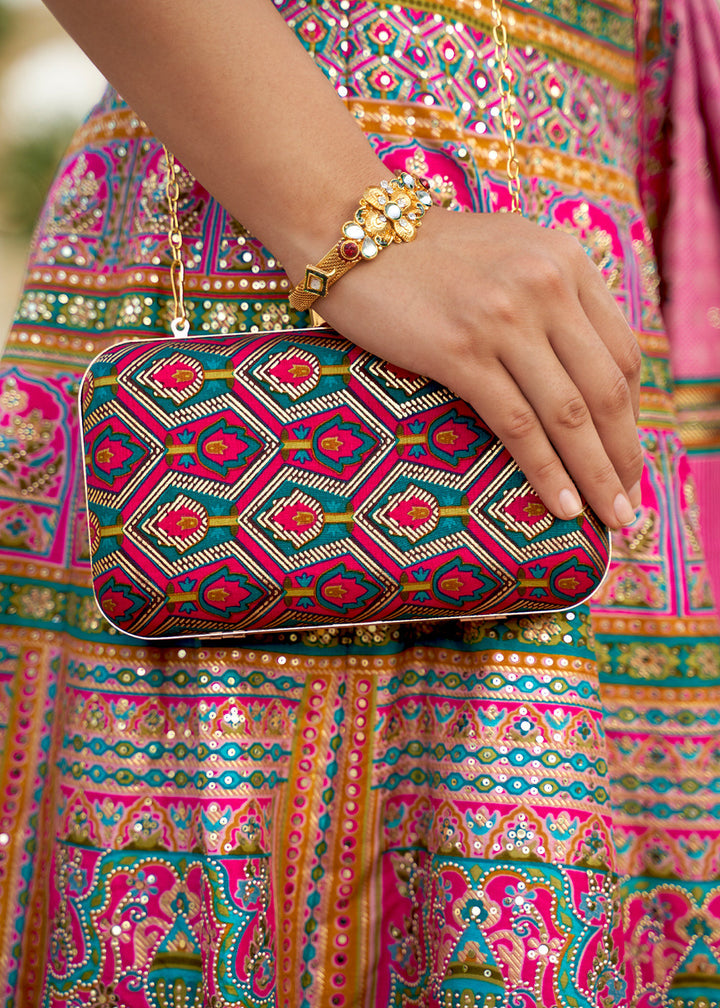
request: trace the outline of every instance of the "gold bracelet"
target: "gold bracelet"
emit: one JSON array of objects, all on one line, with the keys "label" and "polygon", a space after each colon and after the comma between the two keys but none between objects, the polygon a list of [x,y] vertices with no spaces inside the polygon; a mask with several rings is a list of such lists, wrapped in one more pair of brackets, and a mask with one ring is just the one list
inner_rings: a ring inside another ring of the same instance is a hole
[{"label": "gold bracelet", "polygon": [[432,203],[426,182],[404,171],[397,171],[393,179],[366,189],[352,221],[346,222],[342,228],[342,236],[316,265],[307,265],[303,279],[289,294],[290,305],[297,310],[308,310],[317,299],[325,295],[331,286],[360,261],[374,259],[381,249],[393,243],[410,242],[415,238],[423,216]]}]

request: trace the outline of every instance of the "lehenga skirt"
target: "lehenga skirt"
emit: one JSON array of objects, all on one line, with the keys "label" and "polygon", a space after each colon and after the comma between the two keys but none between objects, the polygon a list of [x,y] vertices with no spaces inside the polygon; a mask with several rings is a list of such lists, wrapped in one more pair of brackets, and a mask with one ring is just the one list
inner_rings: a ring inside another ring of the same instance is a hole
[{"label": "lehenga skirt", "polygon": [[[0,373],[0,585],[3,760],[0,778],[0,965],[8,1006],[160,1008],[350,1008],[719,1005],[720,855],[718,840],[720,646],[690,464],[682,446],[649,224],[655,221],[664,138],[659,107],[670,77],[675,24],[660,10],[635,11],[628,2],[507,2],[524,212],[535,222],[574,233],[605,276],[644,350],[641,431],[646,458],[640,519],[615,536],[613,568],[589,611],[506,620],[303,632],[156,647],[124,636],[103,622],[92,597],[76,401],[79,380],[92,356],[120,339],[169,332],[169,263],[161,146],[131,109],[109,90],[75,136],[53,183],[33,241],[27,279]],[[497,213],[508,205],[488,5],[450,0],[408,6],[363,0],[282,1],[279,10],[346,101],[386,164],[427,177],[436,201],[449,212]],[[292,327],[307,321],[288,307],[288,281],[275,257],[183,170],[180,203],[192,331],[199,334]]]}]

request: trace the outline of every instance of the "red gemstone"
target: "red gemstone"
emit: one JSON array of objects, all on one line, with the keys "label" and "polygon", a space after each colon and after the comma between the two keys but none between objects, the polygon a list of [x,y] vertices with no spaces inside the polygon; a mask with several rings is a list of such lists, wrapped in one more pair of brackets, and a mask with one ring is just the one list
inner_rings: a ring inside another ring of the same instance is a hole
[{"label": "red gemstone", "polygon": [[360,247],[357,242],[350,240],[345,240],[341,242],[339,249],[340,255],[347,260],[352,260],[357,258],[360,253]]}]

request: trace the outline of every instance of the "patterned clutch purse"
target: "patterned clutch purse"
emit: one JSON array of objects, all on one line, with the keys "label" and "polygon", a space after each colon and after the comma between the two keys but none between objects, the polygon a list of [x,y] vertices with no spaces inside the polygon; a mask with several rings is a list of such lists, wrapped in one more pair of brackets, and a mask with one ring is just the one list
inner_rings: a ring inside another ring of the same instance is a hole
[{"label": "patterned clutch purse", "polygon": [[83,380],[81,400],[94,588],[101,612],[122,632],[145,638],[170,638],[378,622],[485,616],[566,609],[582,602],[600,585],[609,560],[609,533],[589,509],[573,521],[555,520],[529,486],[504,447],[467,404],[433,381],[392,367],[325,328],[258,334],[126,342],[96,357]]},{"label": "patterned clutch purse", "polygon": [[[609,532],[588,509],[572,521],[555,520],[527,483],[510,456],[469,405],[435,382],[393,367],[326,329],[190,338],[184,309],[182,237],[177,214],[178,191],[173,156],[166,150],[174,339],[123,343],[95,359],[83,380],[81,399],[93,580],[98,605],[110,623],[127,634],[145,638],[170,638],[459,617],[470,618],[568,609],[586,600],[599,586],[609,563]],[[499,0],[492,0],[499,106],[507,147],[508,186],[512,212],[521,212],[506,32]]]}]

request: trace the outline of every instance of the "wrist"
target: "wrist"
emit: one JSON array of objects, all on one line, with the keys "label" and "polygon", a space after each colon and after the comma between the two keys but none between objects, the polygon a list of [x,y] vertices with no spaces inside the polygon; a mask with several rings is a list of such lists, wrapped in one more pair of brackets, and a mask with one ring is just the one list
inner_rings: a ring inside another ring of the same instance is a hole
[{"label": "wrist", "polygon": [[270,223],[276,234],[275,240],[269,234],[265,243],[276,253],[284,268],[293,288],[301,281],[309,264],[317,263],[340,238],[343,223],[352,219],[363,191],[373,182],[392,178],[392,173],[373,157],[359,171],[341,172],[331,179],[305,186],[304,192],[294,192],[291,203]]}]

